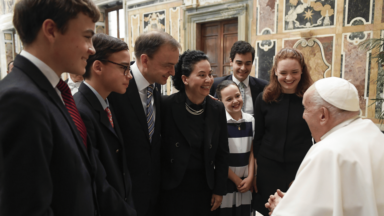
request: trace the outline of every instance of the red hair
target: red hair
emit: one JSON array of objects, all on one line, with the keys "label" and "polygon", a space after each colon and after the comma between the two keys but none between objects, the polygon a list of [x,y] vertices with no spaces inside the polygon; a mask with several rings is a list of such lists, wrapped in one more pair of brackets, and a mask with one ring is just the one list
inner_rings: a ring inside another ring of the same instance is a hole
[{"label": "red hair", "polygon": [[313,83],[313,81],[309,73],[308,68],[304,60],[304,56],[300,51],[293,48],[282,48],[279,52],[275,57],[273,66],[270,72],[270,83],[265,88],[263,94],[263,100],[268,103],[277,102],[277,100],[282,93],[282,89],[280,84],[275,74],[277,69],[278,64],[281,60],[288,59],[294,59],[298,61],[301,66],[302,70],[301,79],[297,86],[295,93],[297,96],[302,97],[305,92]]}]

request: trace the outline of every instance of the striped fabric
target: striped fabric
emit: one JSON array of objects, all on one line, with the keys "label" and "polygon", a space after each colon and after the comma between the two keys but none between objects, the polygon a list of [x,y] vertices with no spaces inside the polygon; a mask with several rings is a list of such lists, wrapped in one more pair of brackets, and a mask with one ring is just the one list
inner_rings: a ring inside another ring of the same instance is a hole
[{"label": "striped fabric", "polygon": [[56,87],[60,90],[62,98],[66,107],[76,126],[83,140],[85,146],[87,147],[87,131],[84,123],[81,117],[77,108],[70,90],[67,84],[61,78],[60,80]]},{"label": "striped fabric", "polygon": [[153,96],[153,92],[154,88],[152,84],[147,87],[147,99],[146,104],[147,102],[146,111],[146,115],[148,127],[149,136],[150,142],[152,141],[152,137],[154,133],[154,128],[153,111],[153,106],[151,102]]},{"label": "striped fabric", "polygon": [[[230,153],[229,162],[229,168],[238,176],[242,179],[248,177],[248,167],[250,152],[254,134],[254,119],[252,115],[242,112],[242,116],[243,118],[237,121],[232,118],[227,111],[227,118],[228,140]],[[251,209],[252,194],[250,191],[243,193],[238,192],[236,185],[232,181],[228,179],[227,186],[227,194],[223,197],[223,201],[220,207],[220,216],[251,216],[255,214]]]}]

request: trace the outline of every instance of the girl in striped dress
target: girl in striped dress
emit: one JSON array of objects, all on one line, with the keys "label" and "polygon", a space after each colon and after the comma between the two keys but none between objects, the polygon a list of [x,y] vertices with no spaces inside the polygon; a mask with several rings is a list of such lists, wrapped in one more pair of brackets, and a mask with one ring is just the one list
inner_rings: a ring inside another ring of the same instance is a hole
[{"label": "girl in striped dress", "polygon": [[229,151],[230,149],[229,166],[227,188],[227,193],[223,198],[220,208],[220,216],[252,216],[253,214],[251,206],[253,184],[253,178],[255,170],[255,160],[253,154],[252,146],[254,134],[254,127],[255,123],[252,115],[242,112],[243,99],[242,99],[240,91],[236,83],[230,80],[225,80],[218,85],[216,93],[220,101],[222,101],[226,109],[228,135]]}]

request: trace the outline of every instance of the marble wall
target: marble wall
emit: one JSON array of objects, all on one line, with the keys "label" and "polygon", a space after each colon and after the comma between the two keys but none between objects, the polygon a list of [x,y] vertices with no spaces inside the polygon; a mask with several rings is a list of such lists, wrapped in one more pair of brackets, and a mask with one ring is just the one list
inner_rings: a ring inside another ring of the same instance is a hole
[{"label": "marble wall", "polygon": [[358,90],[360,98],[360,105],[362,112],[362,116],[375,120],[375,116],[382,108],[382,104],[376,108],[373,99],[382,94],[383,89],[376,84],[378,73],[378,65],[372,57],[372,53],[358,47],[362,42],[371,38],[383,37],[384,27],[384,0],[254,0],[255,4],[253,8],[254,12],[252,25],[255,26],[252,36],[252,43],[255,47],[257,53],[254,66],[254,72],[256,77],[268,80],[274,56],[282,47],[293,47],[301,50],[304,56],[312,77],[315,81],[324,77],[336,76],[344,78],[352,82]]}]

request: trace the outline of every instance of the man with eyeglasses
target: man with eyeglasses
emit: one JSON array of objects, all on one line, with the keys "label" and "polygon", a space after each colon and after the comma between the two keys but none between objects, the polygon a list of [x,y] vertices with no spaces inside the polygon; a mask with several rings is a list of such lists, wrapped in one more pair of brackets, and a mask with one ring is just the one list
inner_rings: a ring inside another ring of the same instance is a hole
[{"label": "man with eyeglasses", "polygon": [[[116,193],[111,192],[114,206],[109,206],[102,201],[100,202],[100,206],[106,208],[112,208],[122,215],[136,216],[136,211],[134,207],[131,193],[132,187],[130,175],[127,166],[125,155],[122,135],[117,122],[117,118],[107,99],[108,95],[112,92],[123,94],[125,93],[132,76],[129,72],[130,55],[128,51],[128,45],[124,42],[116,38],[103,34],[97,34],[92,37],[93,44],[96,51],[95,55],[89,57],[87,61],[86,71],[84,75],[85,81],[80,85],[79,90],[74,96],[77,107],[87,129],[88,138],[92,144],[98,151],[99,158],[103,168],[104,173],[109,184],[118,192]],[[104,191],[102,187],[100,190]]]}]

